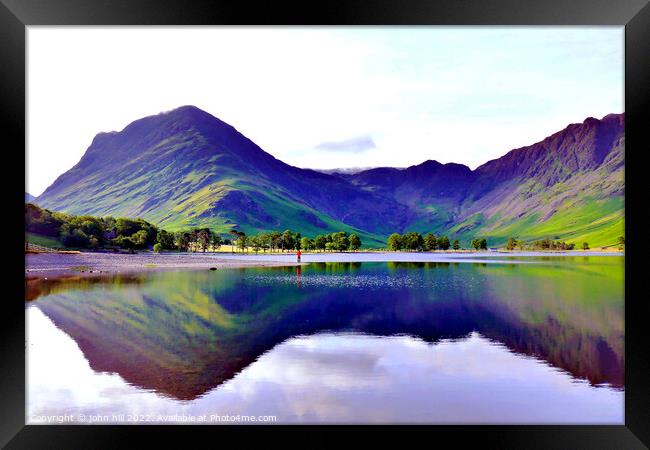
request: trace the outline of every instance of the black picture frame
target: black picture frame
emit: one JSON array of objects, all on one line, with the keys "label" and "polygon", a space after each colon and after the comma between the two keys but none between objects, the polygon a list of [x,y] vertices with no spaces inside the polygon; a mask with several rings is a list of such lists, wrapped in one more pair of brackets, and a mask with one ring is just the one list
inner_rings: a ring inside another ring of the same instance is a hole
[{"label": "black picture frame", "polygon": [[[643,115],[650,105],[650,7],[647,0],[546,0],[454,0],[435,2],[428,0],[359,0],[343,2],[261,2],[153,0],[90,1],[80,0],[0,0],[0,108],[5,159],[25,148],[26,25],[227,25],[237,24],[312,25],[616,25],[625,27],[626,194],[625,315],[626,332],[625,426],[445,426],[393,427],[361,427],[377,439],[398,430],[430,435],[425,442],[448,438],[457,445],[472,440],[484,446],[499,448],[581,448],[626,449],[647,448],[650,443],[650,397],[648,389],[650,366],[644,320],[647,316],[647,294],[643,295],[642,275],[641,232],[643,206],[642,158],[650,149],[649,134]],[[4,306],[0,343],[2,353],[0,379],[0,444],[9,448],[95,448],[128,446],[136,436],[170,442],[217,432],[221,443],[225,433],[246,443],[251,439],[251,431],[268,433],[274,437],[291,427],[292,441],[325,443],[331,427],[311,426],[306,427],[264,426],[199,427],[177,426],[47,426],[25,425],[25,335],[24,304],[18,300],[24,293],[24,243],[19,239],[7,238],[5,247],[10,253],[12,262],[6,270],[7,281],[13,288]],[[7,236],[20,236],[23,232],[24,193],[18,188],[22,158],[4,166],[12,177],[3,177],[11,183],[5,189]]]}]

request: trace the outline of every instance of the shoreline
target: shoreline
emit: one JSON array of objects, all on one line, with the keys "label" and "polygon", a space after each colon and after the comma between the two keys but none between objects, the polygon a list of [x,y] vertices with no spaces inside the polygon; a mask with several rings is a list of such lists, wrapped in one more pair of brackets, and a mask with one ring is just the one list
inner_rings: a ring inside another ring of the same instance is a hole
[{"label": "shoreline", "polygon": [[[475,260],[496,259],[518,257],[542,257],[623,256],[624,252],[570,251],[544,251],[528,252],[506,251],[466,251],[430,252],[379,252],[365,251],[345,253],[303,253],[302,263],[295,262],[295,253],[274,254],[186,253],[141,253],[131,254],[96,252],[62,253],[25,253],[25,279],[52,278],[73,276],[78,277],[155,272],[175,270],[216,270],[234,268],[259,267],[281,267],[300,266],[315,262],[412,261],[430,261],[471,262]],[[355,261],[355,255],[370,257]]]},{"label": "shoreline", "polygon": [[105,275],[128,274],[181,270],[216,270],[234,268],[259,267],[296,266],[306,263],[274,261],[267,261],[256,259],[245,261],[236,261],[232,259],[222,258],[214,254],[207,255],[192,253],[185,254],[181,253],[167,254],[146,253],[136,254],[81,252],[77,253],[25,253],[25,280],[70,277],[92,277]]}]

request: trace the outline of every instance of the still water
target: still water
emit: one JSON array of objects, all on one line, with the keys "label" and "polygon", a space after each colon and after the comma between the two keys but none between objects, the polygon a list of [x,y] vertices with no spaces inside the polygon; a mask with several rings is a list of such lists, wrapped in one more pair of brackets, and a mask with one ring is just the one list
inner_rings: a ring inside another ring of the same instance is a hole
[{"label": "still water", "polygon": [[73,423],[237,423],[268,420],[284,423],[624,423],[624,343],[623,258],[618,256],[585,257],[505,258],[495,262],[353,262],[313,263],[300,267],[252,268],[151,274],[29,282],[27,288],[27,423],[45,423],[53,415],[69,415]]}]

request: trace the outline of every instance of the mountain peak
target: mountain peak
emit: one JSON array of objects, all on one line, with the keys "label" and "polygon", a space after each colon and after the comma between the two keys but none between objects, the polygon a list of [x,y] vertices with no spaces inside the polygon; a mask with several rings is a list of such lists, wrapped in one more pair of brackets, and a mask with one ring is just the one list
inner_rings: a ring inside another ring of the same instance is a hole
[{"label": "mountain peak", "polygon": [[419,164],[419,166],[424,167],[429,167],[433,168],[442,166],[443,165],[439,162],[435,160],[432,160],[428,159],[430,160],[425,160],[423,163]]},{"label": "mountain peak", "polygon": [[166,130],[169,133],[175,133],[193,127],[201,130],[219,128],[223,130],[234,131],[234,127],[203,110],[193,105],[184,105],[171,110],[165,111],[138,119],[128,124],[125,128],[118,132],[100,133],[95,137],[121,135],[130,136],[148,134],[151,130],[162,131]]},{"label": "mountain peak", "polygon": [[183,105],[173,109],[168,112],[174,112],[197,112],[196,111],[208,114],[208,113],[194,105],[188,105]]},{"label": "mountain peak", "polygon": [[584,124],[595,123],[605,122],[612,121],[623,121],[624,119],[625,113],[609,113],[604,116],[600,119],[590,116],[586,118],[583,122]]},{"label": "mountain peak", "polygon": [[168,111],[160,113],[163,115],[185,116],[194,117],[203,117],[215,119],[220,120],[207,112],[193,105],[184,105],[173,109]]},{"label": "mountain peak", "polygon": [[157,115],[146,117],[143,119],[152,119],[159,118],[164,121],[172,121],[171,123],[178,121],[194,125],[204,124],[213,126],[217,125],[231,129],[235,128],[209,113],[193,105],[184,105],[168,111],[165,111]]}]

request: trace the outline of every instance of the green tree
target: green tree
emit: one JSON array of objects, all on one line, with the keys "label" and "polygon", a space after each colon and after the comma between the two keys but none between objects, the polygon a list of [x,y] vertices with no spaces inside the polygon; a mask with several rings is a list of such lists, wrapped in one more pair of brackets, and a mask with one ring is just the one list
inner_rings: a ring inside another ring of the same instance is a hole
[{"label": "green tree", "polygon": [[317,235],[315,238],[315,248],[319,250],[326,250],[327,239],[325,235]]},{"label": "green tree", "polygon": [[174,236],[173,234],[161,229],[157,235],[156,242],[160,244],[162,249],[167,249],[169,250],[174,249],[175,245],[174,240]]},{"label": "green tree", "polygon": [[64,245],[68,247],[81,248],[87,248],[89,244],[89,237],[80,229],[70,229],[67,224],[63,226],[61,234],[61,241]]},{"label": "green tree", "polygon": [[260,240],[261,250],[265,251],[271,247],[270,237],[270,233],[260,233],[258,236]]},{"label": "green tree", "polygon": [[29,203],[25,204],[25,226],[27,231],[53,237],[59,237],[63,223],[65,223],[66,216],[61,214],[54,213],[46,209],[42,209],[36,205]]},{"label": "green tree", "polygon": [[452,246],[453,249],[455,250],[459,250],[460,248],[460,244],[459,240],[454,240]]},{"label": "green tree", "polygon": [[389,250],[394,251],[398,251],[402,249],[404,244],[403,240],[401,235],[397,233],[392,233],[388,238],[387,242],[388,248]]},{"label": "green tree", "polygon": [[347,232],[337,232],[330,235],[332,240],[333,248],[338,251],[344,251],[348,249],[349,245],[349,238]]},{"label": "green tree", "polygon": [[349,250],[355,251],[357,250],[361,247],[362,243],[360,237],[356,234],[351,234],[349,237]]},{"label": "green tree", "polygon": [[438,242],[437,238],[434,234],[430,233],[427,233],[424,237],[424,250],[427,251],[432,251],[437,249],[438,247]]},{"label": "green tree", "polygon": [[89,239],[88,247],[94,250],[100,247],[100,243],[98,238],[94,236],[90,236]]},{"label": "green tree", "polygon": [[136,244],[135,243],[130,236],[125,236],[121,235],[113,239],[113,243],[118,246],[125,249],[129,250],[131,253],[136,248]]},{"label": "green tree", "polygon": [[583,250],[589,250],[589,247],[588,242],[583,242],[582,247]]},{"label": "green tree", "polygon": [[416,232],[411,231],[406,233],[403,237],[404,246],[410,250],[421,251],[424,244],[424,240],[421,234]]},{"label": "green tree", "polygon": [[99,239],[103,237],[103,232],[102,225],[99,219],[92,217],[86,217],[78,218],[83,220],[80,222],[79,227],[87,236],[93,236]]},{"label": "green tree", "polygon": [[249,243],[255,252],[256,253],[258,253],[262,246],[260,237],[258,236],[253,236],[249,239]]},{"label": "green tree", "polygon": [[116,230],[118,236],[130,236],[140,230],[140,224],[134,220],[125,218],[117,218],[116,221]]},{"label": "green tree", "polygon": [[244,232],[240,232],[237,241],[237,245],[243,253],[244,251],[247,247],[248,239],[245,233]]},{"label": "green tree", "polygon": [[139,230],[131,236],[130,237],[136,248],[143,248],[146,246],[147,242],[148,235],[146,230]]},{"label": "green tree", "polygon": [[486,239],[482,238],[484,239],[473,239],[471,242],[472,247],[476,250],[480,250],[481,249],[486,250],[487,248],[487,243]]},{"label": "green tree", "polygon": [[206,251],[210,244],[211,237],[211,233],[210,229],[207,228],[195,229],[194,234],[198,247],[204,252]]},{"label": "green tree", "polygon": [[282,234],[276,231],[272,231],[269,236],[270,242],[270,246],[272,251],[276,249],[280,248],[282,239]]},{"label": "green tree", "polygon": [[618,248],[619,250],[623,250],[625,245],[625,238],[624,236],[620,236],[617,238]]},{"label": "green tree", "polygon": [[438,240],[438,247],[443,250],[448,250],[450,247],[450,242],[447,236],[441,236]]},{"label": "green tree", "polygon": [[507,250],[514,250],[519,244],[515,237],[510,237],[507,242],[506,247]]},{"label": "green tree", "polygon": [[190,233],[185,231],[186,232],[177,232],[175,236],[176,241],[176,245],[179,250],[183,252],[187,252],[189,249],[190,244],[191,240],[191,235]]},{"label": "green tree", "polygon": [[216,251],[220,250],[219,249],[222,244],[222,239],[218,234],[214,233],[211,235],[210,244],[215,252]]},{"label": "green tree", "polygon": [[156,242],[156,239],[158,231],[157,227],[140,218],[136,219],[139,229],[145,231],[146,235],[145,246],[152,245]]},{"label": "green tree", "polygon": [[290,250],[294,248],[295,246],[295,238],[294,233],[290,230],[286,230],[282,233],[281,238],[281,247],[283,252],[286,250]]},{"label": "green tree", "polygon": [[301,240],[301,248],[307,250],[312,250],[314,247],[314,242],[310,239],[306,237],[302,237]]},{"label": "green tree", "polygon": [[161,243],[157,242],[158,243],[154,244],[153,249],[154,252],[159,253],[162,251],[163,247],[163,245]]},{"label": "green tree", "polygon": [[231,240],[232,250],[234,254],[234,248],[235,242],[239,239],[240,233],[240,232],[235,229],[233,229],[229,231],[229,233],[232,237]]},{"label": "green tree", "polygon": [[106,216],[101,218],[102,226],[102,228],[105,232],[109,230],[113,230],[116,229],[116,219],[111,216]]}]

